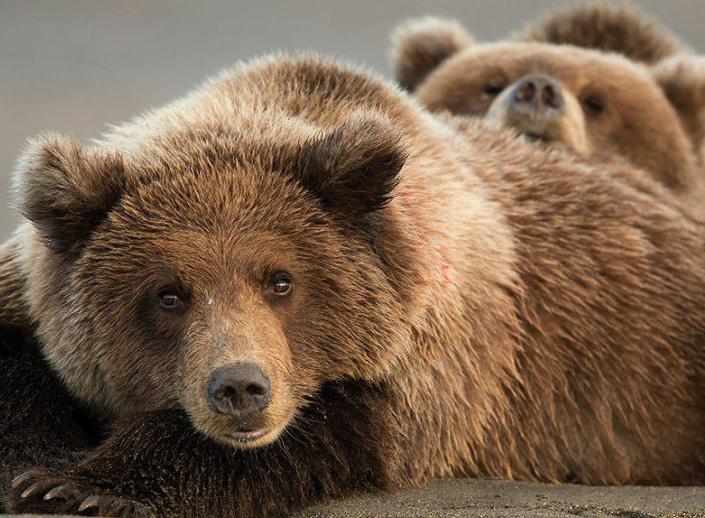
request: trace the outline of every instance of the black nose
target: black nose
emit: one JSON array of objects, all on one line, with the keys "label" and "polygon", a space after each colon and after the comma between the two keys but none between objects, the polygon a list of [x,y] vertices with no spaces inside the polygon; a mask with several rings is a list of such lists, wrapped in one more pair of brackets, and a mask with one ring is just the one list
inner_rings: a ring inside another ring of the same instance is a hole
[{"label": "black nose", "polygon": [[217,412],[233,416],[240,420],[262,411],[269,403],[271,399],[271,385],[269,380],[258,366],[251,363],[240,362],[236,364],[217,368],[212,372],[207,389],[207,397],[210,405]]},{"label": "black nose", "polygon": [[530,74],[522,77],[516,84],[510,102],[510,110],[517,114],[528,115],[538,118],[555,118],[564,111],[565,105],[562,89],[559,82],[546,74]]}]

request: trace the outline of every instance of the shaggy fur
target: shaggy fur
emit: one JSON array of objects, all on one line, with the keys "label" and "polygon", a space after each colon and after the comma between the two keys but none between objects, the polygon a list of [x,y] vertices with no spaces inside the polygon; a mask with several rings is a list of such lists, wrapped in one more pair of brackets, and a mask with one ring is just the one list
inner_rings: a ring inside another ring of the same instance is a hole
[{"label": "shaggy fur", "polygon": [[[705,119],[705,68],[700,57],[679,53],[648,67],[619,55],[567,45],[511,41],[488,44],[469,44],[446,55],[446,60],[435,59],[437,66],[431,70],[421,55],[427,40],[441,41],[445,39],[460,40],[458,23],[426,18],[400,27],[393,36],[396,77],[403,86],[408,86],[406,77],[417,77],[412,90],[421,103],[433,112],[449,111],[454,114],[481,116],[493,125],[512,128],[519,133],[600,161],[624,160],[651,173],[655,178],[685,199],[699,213],[705,198],[705,154],[703,146],[703,123]],[[551,79],[557,96],[564,100],[561,114],[548,116],[535,110],[517,113],[511,109],[516,95],[525,80],[536,73]],[[578,11],[578,15],[593,11]],[[647,31],[646,38],[654,33]]]},{"label": "shaggy fur", "polygon": [[514,36],[518,41],[531,41],[574,46],[596,49],[606,52],[614,52],[622,54],[633,60],[652,64],[672,55],[685,50],[685,45],[657,21],[627,5],[615,6],[608,3],[599,3],[574,6],[569,8],[548,13],[541,22],[528,25],[524,31]]},{"label": "shaggy fur", "polygon": [[[186,97],[120,127],[91,149],[54,135],[36,140],[21,158],[15,179],[21,209],[27,220],[12,240],[19,260],[2,263],[5,274],[22,280],[21,294],[42,353],[71,395],[112,424],[104,440],[82,460],[62,467],[38,467],[17,478],[7,498],[11,512],[72,512],[85,508],[106,516],[281,516],[323,499],[372,490],[391,490],[422,484],[428,477],[465,475],[600,484],[697,484],[705,482],[705,253],[705,231],[680,210],[669,191],[631,169],[609,172],[522,142],[477,120],[434,118],[398,90],[367,74],[320,59],[273,56],[225,72]],[[257,364],[271,381],[271,403],[257,415],[246,420],[214,412],[205,399],[212,370],[239,361]],[[244,443],[229,435],[244,428],[265,430],[264,435]],[[294,289],[274,296],[273,281],[285,271]],[[159,307],[164,289],[181,302],[174,307]],[[25,396],[6,420],[31,407]],[[18,435],[2,436],[3,448],[12,450]],[[24,422],[27,439],[36,431]]]}]

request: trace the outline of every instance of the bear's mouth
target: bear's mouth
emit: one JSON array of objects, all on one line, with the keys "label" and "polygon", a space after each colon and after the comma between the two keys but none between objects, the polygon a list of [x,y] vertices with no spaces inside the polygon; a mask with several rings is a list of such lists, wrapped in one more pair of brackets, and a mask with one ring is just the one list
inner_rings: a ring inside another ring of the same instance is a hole
[{"label": "bear's mouth", "polygon": [[226,434],[226,437],[230,438],[242,443],[245,443],[253,441],[265,436],[270,430],[264,429],[254,430],[250,430],[242,429],[244,430],[239,430]]}]

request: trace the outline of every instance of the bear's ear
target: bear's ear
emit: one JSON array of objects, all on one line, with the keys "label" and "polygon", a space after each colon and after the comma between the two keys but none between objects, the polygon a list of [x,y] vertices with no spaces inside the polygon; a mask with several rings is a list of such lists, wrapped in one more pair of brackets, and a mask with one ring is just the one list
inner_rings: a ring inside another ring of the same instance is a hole
[{"label": "bear's ear", "polygon": [[427,76],[444,61],[461,50],[474,44],[472,36],[456,21],[430,17],[408,21],[396,28],[392,34],[392,62],[395,78],[403,88],[409,91],[414,91]]},{"label": "bear's ear", "polygon": [[297,178],[302,185],[320,199],[326,208],[347,218],[355,219],[383,208],[392,198],[398,175],[407,157],[407,151],[391,122],[381,115],[362,112],[356,114],[326,133],[315,138],[303,147],[297,166]]},{"label": "bear's ear", "polygon": [[526,31],[517,38],[524,41],[535,41],[556,44],[564,44],[622,54],[633,60],[651,64],[677,52],[682,48],[682,44],[656,21],[628,6],[624,5],[617,7],[604,2],[595,4],[579,6],[550,13],[540,22],[534,26],[528,26]]},{"label": "bear's ear", "polygon": [[35,226],[51,249],[63,254],[70,255],[77,253],[93,229],[106,217],[107,213],[120,197],[124,186],[124,168],[122,156],[88,151],[72,140],[56,135],[46,135],[30,142],[18,161],[14,177],[14,190],[20,212]]},{"label": "bear's ear", "polygon": [[653,66],[651,70],[653,76],[676,111],[685,129],[693,142],[696,151],[701,150],[705,140],[705,56],[699,56],[687,54],[681,54],[666,59]]}]

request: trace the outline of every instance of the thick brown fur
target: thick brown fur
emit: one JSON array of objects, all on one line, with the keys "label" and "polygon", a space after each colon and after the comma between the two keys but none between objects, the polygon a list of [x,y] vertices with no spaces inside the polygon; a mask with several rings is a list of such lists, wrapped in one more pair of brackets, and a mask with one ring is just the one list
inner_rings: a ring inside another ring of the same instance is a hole
[{"label": "thick brown fur", "polygon": [[[44,356],[73,396],[114,424],[101,445],[71,467],[36,468],[17,478],[7,501],[12,512],[75,512],[80,505],[106,516],[281,516],[323,499],[372,490],[391,490],[420,484],[429,477],[466,475],[599,484],[703,484],[705,475],[705,231],[680,208],[669,191],[628,165],[610,171],[519,141],[506,132],[469,119],[433,117],[404,94],[368,74],[313,57],[272,56],[227,71],[184,98],[122,126],[90,149],[62,137],[45,137],[32,143],[17,166],[16,187],[26,222],[14,237],[24,300]],[[213,368],[243,360],[258,364],[271,380],[272,402],[247,425],[267,430],[267,434],[245,445],[227,436],[244,424],[212,410],[206,402],[206,384]],[[286,297],[272,297],[272,272],[283,271],[294,281]],[[182,301],[176,308],[162,309],[158,302],[165,286]]]},{"label": "thick brown fur", "polygon": [[516,34],[515,38],[520,41],[532,41],[575,46],[622,54],[633,60],[652,64],[686,49],[685,45],[656,20],[639,11],[635,7],[624,4],[619,6],[605,2],[573,6],[565,9],[550,12],[539,22],[528,25],[523,32]]},{"label": "thick brown fur", "polygon": [[[629,59],[624,55],[566,44],[559,37],[550,43],[509,41],[486,44],[470,44],[449,54],[431,70],[419,54],[433,32],[435,41],[444,40],[452,28],[454,42],[459,40],[457,22],[447,22],[426,18],[403,26],[393,35],[395,67],[400,83],[406,86],[405,77],[412,75],[416,62],[418,74],[412,90],[420,102],[431,111],[484,117],[494,125],[512,128],[521,134],[536,135],[551,145],[602,161],[625,160],[648,172],[700,211],[705,199],[705,158],[702,127],[705,120],[705,71],[701,57],[685,54],[676,54],[648,66]],[[517,114],[512,112],[512,104],[523,82],[538,74],[553,81],[553,90],[565,101],[561,115],[543,119],[534,111]],[[590,9],[572,15],[607,12],[604,8]],[[642,26],[624,22],[633,31]],[[645,38],[653,36],[647,24]],[[594,31],[609,27],[596,24]],[[615,11],[625,16],[633,11]]]}]

